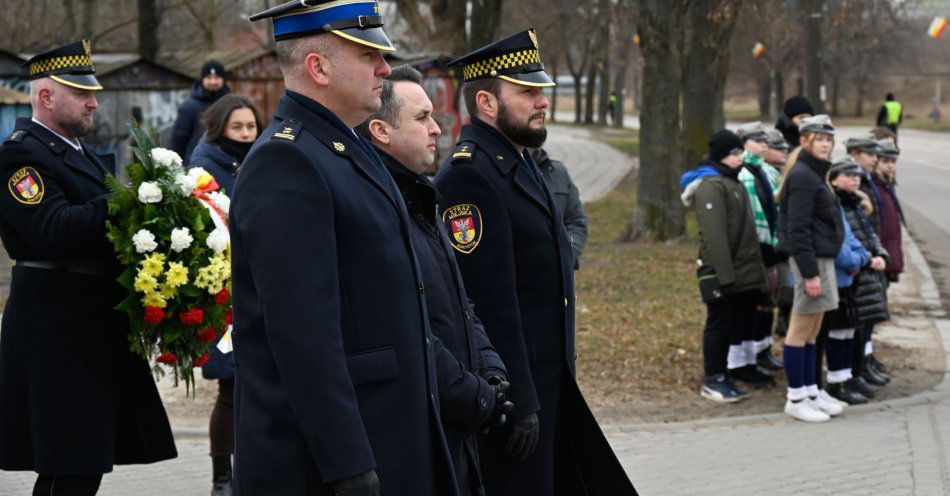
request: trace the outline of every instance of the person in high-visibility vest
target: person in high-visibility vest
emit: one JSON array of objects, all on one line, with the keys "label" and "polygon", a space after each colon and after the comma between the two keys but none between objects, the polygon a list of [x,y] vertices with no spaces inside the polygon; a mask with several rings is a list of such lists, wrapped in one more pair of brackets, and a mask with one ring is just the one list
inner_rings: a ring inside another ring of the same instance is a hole
[{"label": "person in high-visibility vest", "polygon": [[880,110],[877,117],[877,126],[882,127],[890,128],[896,135],[898,126],[902,123],[903,114],[902,113],[902,104],[895,100],[893,93],[886,93],[885,101]]}]

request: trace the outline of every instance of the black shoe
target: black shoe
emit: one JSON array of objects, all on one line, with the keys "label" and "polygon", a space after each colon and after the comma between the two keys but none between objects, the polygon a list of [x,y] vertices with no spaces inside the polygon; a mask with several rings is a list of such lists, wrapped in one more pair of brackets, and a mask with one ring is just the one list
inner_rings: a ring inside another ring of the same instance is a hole
[{"label": "black shoe", "polygon": [[847,387],[856,392],[869,399],[873,399],[877,393],[877,389],[866,382],[862,377],[858,376],[859,377],[854,377],[847,382]]},{"label": "black shoe", "polygon": [[868,400],[864,396],[848,387],[848,383],[838,383],[832,384],[826,384],[825,390],[833,397],[850,405],[866,404]]},{"label": "black shoe", "polygon": [[889,381],[870,368],[865,367],[862,373],[862,378],[870,384],[877,386],[882,386],[886,385]]},{"label": "black shoe", "polygon": [[748,365],[740,368],[729,370],[729,376],[733,379],[755,385],[761,385],[774,384],[774,380],[771,375],[762,371],[754,365]]},{"label": "black shoe", "polygon": [[214,482],[212,487],[211,496],[232,496],[232,488],[231,481],[229,480],[225,482]]},{"label": "black shoe", "polygon": [[875,355],[872,354],[868,356],[868,365],[881,375],[889,376],[889,373],[885,365],[876,359]]},{"label": "black shoe", "polygon": [[771,351],[771,347],[765,350],[764,350],[757,355],[757,366],[768,371],[778,371],[783,369],[784,367],[782,360],[774,356]]}]

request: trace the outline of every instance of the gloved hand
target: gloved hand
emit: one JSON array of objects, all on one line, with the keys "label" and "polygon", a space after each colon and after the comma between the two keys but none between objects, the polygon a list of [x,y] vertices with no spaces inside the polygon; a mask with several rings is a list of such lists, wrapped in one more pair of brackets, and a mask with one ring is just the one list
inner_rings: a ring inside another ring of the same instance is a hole
[{"label": "gloved hand", "polygon": [[489,421],[485,424],[484,432],[487,433],[490,429],[503,426],[507,421],[507,415],[512,410],[514,405],[507,399],[507,395],[510,384],[498,376],[489,376],[486,380],[494,390],[495,398],[494,408]]},{"label": "gloved hand", "polygon": [[514,423],[506,445],[506,453],[509,457],[522,462],[526,460],[536,448],[539,438],[539,421],[536,413],[532,413],[527,416]]},{"label": "gloved hand", "polygon": [[361,474],[338,481],[333,485],[334,496],[380,496],[380,487],[378,477],[375,470],[370,470]]}]

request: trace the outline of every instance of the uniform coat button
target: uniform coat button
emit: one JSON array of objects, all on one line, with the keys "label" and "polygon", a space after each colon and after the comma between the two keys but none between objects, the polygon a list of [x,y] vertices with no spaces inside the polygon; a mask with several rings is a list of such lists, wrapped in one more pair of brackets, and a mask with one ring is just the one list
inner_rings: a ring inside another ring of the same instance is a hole
[{"label": "uniform coat button", "polygon": [[564,298],[564,305],[565,307],[568,306],[568,299],[566,298]]},{"label": "uniform coat button", "polygon": [[418,287],[418,291],[420,294],[424,294],[424,286],[421,284],[420,283]]},{"label": "uniform coat button", "polygon": [[479,399],[479,404],[481,407],[483,409],[487,407],[487,402],[485,398],[483,397]]},{"label": "uniform coat button", "polygon": [[428,347],[431,343],[430,344],[430,340],[429,338],[425,338],[425,342]]}]

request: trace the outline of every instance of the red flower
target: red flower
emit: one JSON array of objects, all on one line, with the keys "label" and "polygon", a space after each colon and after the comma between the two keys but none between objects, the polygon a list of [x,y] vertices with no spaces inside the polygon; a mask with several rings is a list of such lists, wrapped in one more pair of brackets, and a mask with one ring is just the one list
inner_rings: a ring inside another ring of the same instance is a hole
[{"label": "red flower", "polygon": [[155,306],[146,306],[144,311],[143,320],[147,325],[152,326],[157,326],[164,319],[166,315],[164,311],[160,308]]},{"label": "red flower", "polygon": [[227,289],[222,289],[215,297],[215,302],[219,305],[223,305],[227,304],[230,298],[230,295]]},{"label": "red flower", "polygon": [[233,307],[229,308],[225,314],[224,319],[225,325],[225,329],[232,324],[233,314]]},{"label": "red flower", "polygon": [[197,367],[201,367],[209,361],[210,357],[208,353],[204,353],[201,357],[197,358],[194,362],[194,366]]},{"label": "red flower", "polygon": [[198,339],[200,343],[207,344],[213,342],[217,339],[217,334],[212,327],[206,327],[198,333]]},{"label": "red flower", "polygon": [[195,309],[184,312],[179,315],[179,320],[187,326],[197,326],[201,324],[204,320],[204,316],[203,311],[199,308],[200,309]]},{"label": "red flower", "polygon": [[158,355],[156,362],[168,365],[175,365],[178,361],[178,357],[173,353],[165,353]]}]

